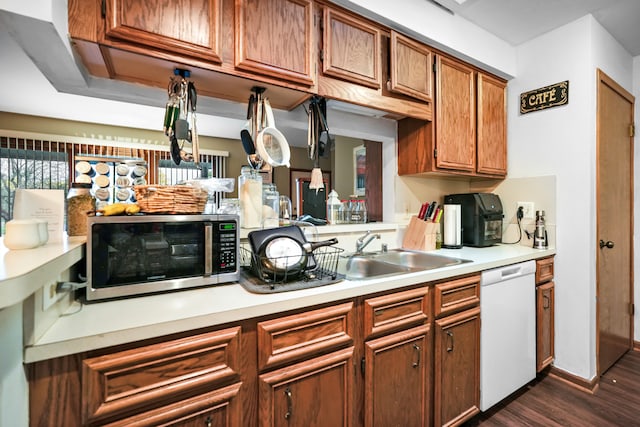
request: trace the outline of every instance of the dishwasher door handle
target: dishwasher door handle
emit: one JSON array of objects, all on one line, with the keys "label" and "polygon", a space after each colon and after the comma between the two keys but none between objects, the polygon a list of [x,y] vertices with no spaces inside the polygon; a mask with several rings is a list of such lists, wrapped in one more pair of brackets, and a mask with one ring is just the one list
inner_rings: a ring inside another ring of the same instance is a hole
[{"label": "dishwasher door handle", "polygon": [[523,275],[522,269],[520,266],[519,266],[508,268],[501,270],[501,279],[502,281],[521,276]]}]

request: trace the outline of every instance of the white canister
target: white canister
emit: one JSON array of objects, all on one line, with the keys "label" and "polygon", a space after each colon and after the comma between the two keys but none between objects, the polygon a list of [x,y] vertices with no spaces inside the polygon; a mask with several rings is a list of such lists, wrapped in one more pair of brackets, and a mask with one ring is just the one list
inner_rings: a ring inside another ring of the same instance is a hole
[{"label": "white canister", "polygon": [[31,219],[15,219],[7,222],[5,231],[4,242],[6,247],[13,250],[28,249],[34,248],[40,245],[40,234],[37,220]]}]

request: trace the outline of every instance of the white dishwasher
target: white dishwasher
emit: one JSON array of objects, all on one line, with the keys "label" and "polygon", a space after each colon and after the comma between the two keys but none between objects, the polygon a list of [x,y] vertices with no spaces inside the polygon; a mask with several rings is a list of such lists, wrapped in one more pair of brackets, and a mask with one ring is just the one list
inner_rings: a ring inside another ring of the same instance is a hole
[{"label": "white dishwasher", "polygon": [[536,377],[536,348],[535,271],[536,265],[534,260],[522,263],[514,264],[482,272],[480,298],[481,316],[480,385],[480,410],[485,411]]}]

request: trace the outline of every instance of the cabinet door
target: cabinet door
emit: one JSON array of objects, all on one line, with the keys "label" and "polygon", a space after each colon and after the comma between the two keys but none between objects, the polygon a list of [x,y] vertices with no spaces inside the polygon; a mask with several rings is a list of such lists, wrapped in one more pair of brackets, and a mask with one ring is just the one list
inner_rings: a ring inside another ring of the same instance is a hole
[{"label": "cabinet door", "polygon": [[312,4],[310,0],[236,0],[236,67],[241,69],[307,85],[314,85],[312,61]]},{"label": "cabinet door", "polygon": [[432,98],[432,54],[426,45],[416,42],[394,31],[391,31],[390,46],[390,90],[395,92],[404,94],[419,99],[430,102]]},{"label": "cabinet door", "polygon": [[323,50],[322,61],[324,74],[367,86],[377,89],[381,87],[381,73],[380,68],[381,54],[379,29],[365,22],[326,7],[324,13]]},{"label": "cabinet door", "polygon": [[478,72],[477,85],[478,106],[477,111],[477,173],[505,176],[507,172],[507,146],[506,117],[506,83]]},{"label": "cabinet door", "polygon": [[265,374],[259,376],[259,417],[261,426],[311,427],[336,426],[349,426],[352,408],[353,359],[354,347],[338,351]]},{"label": "cabinet door", "polygon": [[554,354],[554,282],[548,282],[544,284],[537,286],[536,290],[537,300],[537,317],[536,321],[537,351],[537,371],[539,372],[553,362]]},{"label": "cabinet door", "polygon": [[183,0],[170,2],[155,0],[144,1],[140,0],[106,0],[106,37],[166,50],[181,55],[193,56],[220,63],[220,41],[221,25],[220,0]]},{"label": "cabinet door", "polygon": [[366,342],[365,347],[365,426],[391,426],[416,427],[429,425],[430,415],[430,394],[431,340],[429,324],[418,327]]},{"label": "cabinet door", "polygon": [[479,412],[479,396],[480,314],[480,307],[443,318],[435,321],[435,347],[434,394],[434,425],[438,426],[458,424],[470,418]]},{"label": "cabinet door", "polygon": [[476,168],[476,106],[474,73],[473,69],[457,61],[437,55],[436,62],[436,134],[435,155],[437,168],[471,172],[475,172]]}]

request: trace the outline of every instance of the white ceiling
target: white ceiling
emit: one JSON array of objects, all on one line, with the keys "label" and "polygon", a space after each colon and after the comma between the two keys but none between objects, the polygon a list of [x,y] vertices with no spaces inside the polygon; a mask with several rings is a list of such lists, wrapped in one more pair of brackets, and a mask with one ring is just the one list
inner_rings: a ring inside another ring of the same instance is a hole
[{"label": "white ceiling", "polygon": [[465,0],[424,0],[433,3],[438,3],[451,11],[515,46],[569,23],[588,14],[592,14],[597,21],[634,57],[640,55],[640,0]]}]

